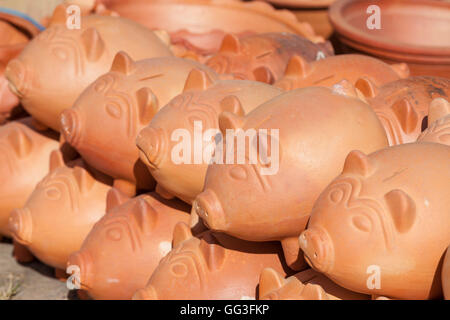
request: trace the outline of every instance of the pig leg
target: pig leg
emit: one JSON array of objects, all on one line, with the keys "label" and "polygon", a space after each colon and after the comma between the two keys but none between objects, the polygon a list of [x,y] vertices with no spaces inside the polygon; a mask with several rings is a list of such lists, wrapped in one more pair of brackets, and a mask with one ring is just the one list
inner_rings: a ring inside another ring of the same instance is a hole
[{"label": "pig leg", "polygon": [[173,199],[175,197],[172,194],[165,189],[159,184],[157,184],[155,189],[156,193],[157,193],[163,198],[169,200]]},{"label": "pig leg", "polygon": [[113,187],[117,189],[125,194],[130,197],[134,197],[136,194],[136,185],[128,181],[120,179],[115,179],[113,183]]},{"label": "pig leg", "polygon": [[192,206],[190,217],[190,227],[193,234],[199,234],[204,231],[208,230],[196,212],[196,210]]},{"label": "pig leg", "polygon": [[28,263],[33,261],[34,257],[31,253],[27,248],[27,247],[13,240],[13,253],[12,253],[17,262],[22,263]]},{"label": "pig leg", "polygon": [[303,253],[300,248],[298,237],[292,237],[281,240],[281,243],[286,263],[291,269],[298,271],[302,270],[307,268],[307,264],[304,258]]}]

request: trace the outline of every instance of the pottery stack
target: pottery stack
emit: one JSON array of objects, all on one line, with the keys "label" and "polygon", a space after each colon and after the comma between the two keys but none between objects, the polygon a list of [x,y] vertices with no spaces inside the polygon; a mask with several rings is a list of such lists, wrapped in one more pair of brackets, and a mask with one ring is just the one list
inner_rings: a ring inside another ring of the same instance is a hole
[{"label": "pottery stack", "polygon": [[[271,1],[275,7],[261,1],[212,0],[144,1],[99,0],[95,1],[65,1],[47,20],[49,25],[26,45],[5,67],[5,77],[12,96],[27,112],[21,119],[4,112],[5,124],[0,126],[0,171],[5,182],[0,187],[0,236],[13,237],[15,259],[26,263],[35,258],[55,269],[55,276],[64,281],[84,299],[293,299],[297,300],[432,299],[449,298],[450,190],[450,75],[448,61],[431,48],[424,54],[418,46],[408,55],[395,54],[410,47],[399,40],[399,48],[383,47],[395,60],[360,49],[358,53],[339,52],[327,39],[330,26],[320,21],[315,28],[281,7],[295,8],[330,7],[330,19],[342,43],[356,46],[351,33],[360,24],[340,16],[352,10],[366,14],[366,6],[350,1]],[[438,31],[450,35],[450,5],[418,2],[449,23]],[[381,46],[390,35],[369,32],[371,41]],[[69,6],[81,6],[78,27],[74,27]],[[379,1],[383,9],[395,15],[386,1]],[[1,96],[0,105],[11,101]],[[449,51],[449,43],[439,45]],[[368,39],[355,37],[361,44]]]}]

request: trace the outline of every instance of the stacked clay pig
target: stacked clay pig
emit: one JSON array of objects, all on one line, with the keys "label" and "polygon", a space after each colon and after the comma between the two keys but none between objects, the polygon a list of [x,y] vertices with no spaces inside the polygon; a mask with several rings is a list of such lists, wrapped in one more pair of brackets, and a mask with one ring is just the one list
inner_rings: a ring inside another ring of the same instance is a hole
[{"label": "stacked clay pig", "polygon": [[404,144],[383,149],[367,155],[360,151],[351,151],[347,157],[341,174],[323,191],[312,209],[308,227],[299,237],[299,242],[307,261],[315,270],[324,274],[339,285],[352,291],[395,299],[430,299],[442,297],[441,275],[442,261],[450,241],[450,198],[447,193],[450,188],[450,147],[443,144],[425,142]]},{"label": "stacked clay pig", "polygon": [[[244,117],[230,112],[223,112],[219,118],[219,125],[225,140],[225,148],[229,151],[229,145],[235,145],[233,152],[223,151],[208,168],[203,192],[196,197],[193,206],[193,213],[199,216],[208,228],[250,241],[282,241],[285,258],[289,266],[296,269],[300,269],[305,266],[299,253],[298,236],[305,228],[313,205],[323,188],[340,172],[346,156],[352,149],[361,149],[372,152],[387,146],[387,139],[382,126],[371,107],[358,99],[355,88],[345,80],[335,85],[332,89],[321,87],[312,87],[290,91],[264,103]],[[239,135],[245,139],[245,135],[249,136],[249,143],[240,147]],[[226,130],[234,130],[237,134],[228,138]]]},{"label": "stacked clay pig", "polygon": [[281,249],[276,242],[261,244],[240,240],[224,234],[207,231],[197,237],[193,236],[187,224],[179,223],[175,228],[173,238],[173,248],[161,261],[151,276],[145,288],[138,290],[132,298],[138,300],[179,300],[196,299],[221,300],[225,299],[238,300],[255,299],[258,285],[259,275],[265,267],[272,268],[285,277],[286,272],[280,259]]},{"label": "stacked clay pig", "polygon": [[219,73],[232,75],[236,79],[259,81],[272,84],[283,76],[286,66],[290,59],[295,55],[301,56],[305,61],[310,62],[333,55],[334,51],[329,41],[316,43],[297,35],[285,33],[264,33],[245,36],[240,38],[236,36],[229,34],[224,37],[219,52],[215,54],[204,63]]},{"label": "stacked clay pig", "polygon": [[[139,160],[139,154],[135,144],[136,137],[140,129],[147,125],[158,111],[174,97],[183,91],[188,74],[192,69],[203,70],[212,80],[217,78],[216,73],[207,67],[191,60],[173,57],[165,57],[133,61],[129,55],[123,52],[119,52],[112,63],[111,70],[97,79],[81,94],[72,107],[66,110],[61,114],[60,123],[61,130],[65,140],[73,146],[87,162],[95,168],[115,178],[115,186],[131,196],[135,194],[137,190],[152,190],[154,186],[154,181],[144,164]],[[102,126],[97,125],[102,120]]]},{"label": "stacked clay pig", "polygon": [[23,207],[13,210],[10,215],[8,223],[9,231],[17,242],[27,247],[33,255],[46,264],[58,270],[65,270],[68,259],[71,253],[80,249],[83,241],[95,223],[105,214],[106,202],[106,196],[111,184],[110,178],[89,168],[81,159],[71,161],[66,164],[60,151],[56,150],[50,154],[50,171],[36,186]]},{"label": "stacked clay pig", "polygon": [[[238,115],[244,115],[263,103],[279,95],[282,91],[272,86],[257,81],[227,80],[215,81],[209,77],[207,73],[199,69],[195,69],[189,74],[182,93],[173,99],[157,113],[148,126],[141,130],[137,139],[137,145],[141,151],[141,158],[157,182],[156,191],[166,198],[177,197],[190,204],[202,190],[207,168],[215,146],[215,137],[219,130],[218,118],[220,113],[226,111]],[[179,160],[172,156],[175,151],[182,155]],[[195,158],[199,153],[203,157],[199,159]]]},{"label": "stacked clay pig", "polygon": [[81,29],[67,29],[65,16],[58,20],[52,21],[52,25],[28,43],[19,56],[9,62],[5,74],[14,93],[19,97],[22,104],[29,114],[43,125],[59,131],[59,113],[65,109],[70,108],[77,98],[86,87],[99,76],[109,70],[115,54],[121,50],[125,50],[133,59],[141,59],[154,57],[171,56],[172,54],[168,46],[151,31],[136,23],[120,17],[92,15],[81,18]]},{"label": "stacked clay pig", "polygon": [[190,207],[179,200],[165,200],[153,193],[142,195],[131,199],[116,189],[110,189],[107,198],[107,212],[101,220],[97,222],[85,240],[80,250],[69,257],[68,269],[77,266],[79,271],[79,280],[82,289],[86,290],[90,297],[96,299],[130,299],[137,290],[143,288],[159,262],[172,249],[172,237],[175,225],[180,222],[188,223]]}]

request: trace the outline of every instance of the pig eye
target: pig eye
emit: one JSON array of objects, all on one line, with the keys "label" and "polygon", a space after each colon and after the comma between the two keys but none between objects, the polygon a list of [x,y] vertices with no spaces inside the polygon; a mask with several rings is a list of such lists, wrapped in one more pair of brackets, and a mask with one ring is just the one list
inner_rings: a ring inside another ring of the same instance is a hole
[{"label": "pig eye", "polygon": [[187,267],[185,264],[181,263],[174,263],[171,268],[171,272],[174,276],[179,277],[184,277],[187,275],[188,271]]},{"label": "pig eye", "polygon": [[330,192],[329,197],[332,203],[337,203],[341,202],[344,196],[344,191],[341,189],[335,189]]},{"label": "pig eye", "polygon": [[119,228],[113,228],[107,231],[107,237],[112,240],[115,241],[119,241],[121,239],[122,235],[122,230]]},{"label": "pig eye", "polygon": [[108,114],[115,118],[119,119],[121,116],[121,110],[120,106],[114,103],[108,103],[106,106],[106,110]]},{"label": "pig eye", "polygon": [[63,61],[66,61],[68,57],[67,51],[61,48],[54,48],[52,52],[57,58]]},{"label": "pig eye", "polygon": [[234,166],[230,171],[230,176],[235,179],[240,180],[246,180],[247,178],[247,171],[241,166]]},{"label": "pig eye", "polygon": [[366,232],[370,232],[371,230],[371,226],[372,226],[371,222],[369,218],[363,215],[357,215],[359,216],[354,216],[352,219],[352,221],[355,227],[360,230]]},{"label": "pig eye", "polygon": [[59,189],[55,187],[51,187],[47,189],[46,189],[45,193],[47,198],[51,200],[56,200],[60,199],[61,195],[61,193]]}]

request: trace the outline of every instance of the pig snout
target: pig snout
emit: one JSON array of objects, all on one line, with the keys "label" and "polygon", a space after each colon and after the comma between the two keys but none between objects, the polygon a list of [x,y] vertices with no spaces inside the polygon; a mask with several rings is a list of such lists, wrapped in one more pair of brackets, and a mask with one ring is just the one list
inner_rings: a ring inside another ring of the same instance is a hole
[{"label": "pig snout", "polygon": [[25,65],[21,61],[17,59],[12,59],[8,64],[5,71],[5,76],[9,82],[9,86],[12,92],[18,96],[22,98],[22,97],[26,96],[27,92],[27,77],[28,77]]},{"label": "pig snout", "polygon": [[12,211],[9,218],[8,225],[10,231],[15,240],[24,245],[29,245],[32,241],[32,219],[30,211],[26,207],[21,209],[16,209]]},{"label": "pig snout", "polygon": [[326,231],[320,228],[312,227],[302,232],[299,238],[300,247],[304,253],[305,259],[311,267],[315,269],[320,272],[325,273],[330,270],[332,266],[334,257],[333,249],[333,245]]},{"label": "pig snout", "polygon": [[91,288],[93,283],[91,278],[93,274],[92,271],[92,260],[88,252],[83,250],[74,253],[70,255],[67,264],[67,271],[72,273],[73,278],[72,279],[74,285],[77,281],[79,285],[80,285],[81,289],[88,290]]},{"label": "pig snout", "polygon": [[164,151],[164,134],[162,128],[157,128],[147,127],[142,129],[138,135],[136,141],[136,143],[140,151],[140,159],[149,167],[153,169],[157,169],[161,159],[162,155]]},{"label": "pig snout", "polygon": [[223,231],[226,225],[225,216],[222,206],[219,200],[214,192],[210,189],[206,189],[206,190],[197,196],[194,202],[193,207],[196,213],[203,221],[209,229],[214,230],[219,230]]},{"label": "pig snout", "polygon": [[64,137],[69,144],[75,147],[77,147],[79,141],[80,141],[82,129],[81,131],[81,123],[80,116],[77,110],[73,109],[66,109],[61,113],[60,117],[61,131]]},{"label": "pig snout", "polygon": [[139,290],[133,295],[132,300],[158,300],[158,297],[156,291],[153,286],[149,285],[147,287]]}]

